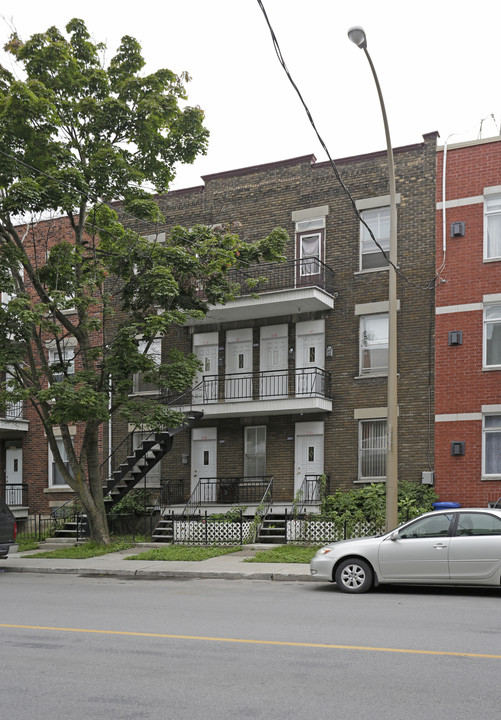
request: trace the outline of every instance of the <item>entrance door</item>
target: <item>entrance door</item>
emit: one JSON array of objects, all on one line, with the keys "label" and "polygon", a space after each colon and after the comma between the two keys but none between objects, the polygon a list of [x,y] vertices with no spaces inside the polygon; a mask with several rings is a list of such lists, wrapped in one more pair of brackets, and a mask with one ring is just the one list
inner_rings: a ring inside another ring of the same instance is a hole
[{"label": "entrance door", "polygon": [[22,467],[23,453],[22,448],[6,448],[6,494],[5,501],[10,506],[20,506],[23,504],[22,499],[22,476],[23,478]]},{"label": "entrance door", "polygon": [[191,468],[192,472],[191,487],[192,493],[200,480],[201,482],[201,498],[202,502],[212,502],[216,500],[217,478],[217,428],[194,428],[192,431],[192,459]]},{"label": "entrance door", "polygon": [[201,333],[193,336],[193,351],[202,365],[202,370],[198,372],[195,381],[195,388],[193,392],[193,403],[203,403],[217,402],[218,398],[218,333]]},{"label": "entrance door", "polygon": [[295,428],[295,479],[294,490],[295,494],[301,489],[305,480],[307,481],[305,488],[307,488],[305,499],[315,502],[319,500],[318,485],[314,480],[324,473],[324,421],[318,421],[314,422],[304,422],[296,423]]},{"label": "entrance door", "polygon": [[252,400],[252,328],[245,328],[233,331],[228,331],[226,335],[226,372],[225,395],[226,399],[241,400]]},{"label": "entrance door", "polygon": [[261,327],[260,356],[260,382],[259,389],[261,399],[274,399],[288,396],[287,350],[288,338],[288,325],[282,325]]},{"label": "entrance door", "polygon": [[325,395],[325,388],[324,370],[325,364],[325,324],[324,320],[298,323],[296,327],[296,395]]}]

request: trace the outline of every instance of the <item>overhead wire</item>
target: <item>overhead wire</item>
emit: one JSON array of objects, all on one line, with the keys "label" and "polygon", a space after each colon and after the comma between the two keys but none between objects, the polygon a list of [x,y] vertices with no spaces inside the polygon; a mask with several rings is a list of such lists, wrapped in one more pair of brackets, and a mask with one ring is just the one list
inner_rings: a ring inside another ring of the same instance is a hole
[{"label": "overhead wire", "polygon": [[372,240],[381,252],[388,263],[404,281],[417,289],[425,291],[434,290],[437,285],[437,274],[427,285],[422,286],[414,282],[403,273],[399,267],[392,262],[387,254],[375,237],[373,232],[358,210],[356,203],[349,189],[343,180],[325,142],[319,132],[314,121],[312,114],[302,95],[287,66],[275,33],[267,14],[262,0],[257,0],[259,6],[263,14],[269,30],[277,57],[291,84],[296,92],[319,142],[327,156],[331,167],[337,180],[346,194],[349,200],[357,218],[365,227],[369,233]]}]

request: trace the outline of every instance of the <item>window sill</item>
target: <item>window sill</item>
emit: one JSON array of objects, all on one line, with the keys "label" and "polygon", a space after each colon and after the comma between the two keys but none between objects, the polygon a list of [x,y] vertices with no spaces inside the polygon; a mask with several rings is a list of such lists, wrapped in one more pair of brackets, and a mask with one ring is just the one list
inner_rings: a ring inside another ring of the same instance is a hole
[{"label": "window sill", "polygon": [[382,478],[368,478],[353,480],[354,484],[364,484],[381,483],[385,483],[386,481],[386,477]]},{"label": "window sill", "polygon": [[500,371],[501,369],[501,365],[497,365],[495,366],[484,366],[482,369],[483,372]]},{"label": "window sill", "polygon": [[484,263],[501,262],[501,257],[497,257],[489,258],[484,257],[483,260]]},{"label": "window sill", "polygon": [[483,482],[501,482],[501,475],[484,476],[484,474],[481,478],[482,483]]},{"label": "window sill", "polygon": [[355,376],[354,377],[355,380],[360,380],[377,378],[388,377],[388,373],[387,371],[385,372],[375,373],[359,375]]},{"label": "window sill", "polygon": [[51,494],[66,493],[71,492],[69,493],[74,493],[74,490],[68,485],[62,485],[58,486],[52,486],[44,489],[43,492],[46,494]]},{"label": "window sill", "polygon": [[374,273],[383,271],[387,271],[389,270],[389,266],[385,266],[387,267],[372,268],[368,269],[370,268],[359,270],[354,272],[354,275],[362,275]]}]

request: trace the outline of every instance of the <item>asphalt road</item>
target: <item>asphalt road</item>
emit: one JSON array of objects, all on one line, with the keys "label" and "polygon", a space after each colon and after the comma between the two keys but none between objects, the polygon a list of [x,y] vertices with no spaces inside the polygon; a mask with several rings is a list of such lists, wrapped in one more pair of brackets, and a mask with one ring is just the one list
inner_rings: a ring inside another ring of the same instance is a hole
[{"label": "asphalt road", "polygon": [[359,720],[435,719],[482,720],[499,717],[501,662],[501,590],[386,588],[361,596],[345,595],[329,584],[235,580],[134,580],[86,578],[72,576],[0,574],[0,610],[1,718],[64,720],[112,718],[116,720],[261,718],[276,719],[353,717]]}]

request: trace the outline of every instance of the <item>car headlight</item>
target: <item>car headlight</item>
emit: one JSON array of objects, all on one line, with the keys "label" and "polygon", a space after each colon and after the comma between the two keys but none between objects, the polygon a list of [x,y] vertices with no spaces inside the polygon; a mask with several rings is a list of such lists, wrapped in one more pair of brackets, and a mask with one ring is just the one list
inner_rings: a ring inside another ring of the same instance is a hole
[{"label": "car headlight", "polygon": [[323,547],[317,551],[317,555],[321,556],[329,553],[332,552],[333,548],[327,547]]}]

